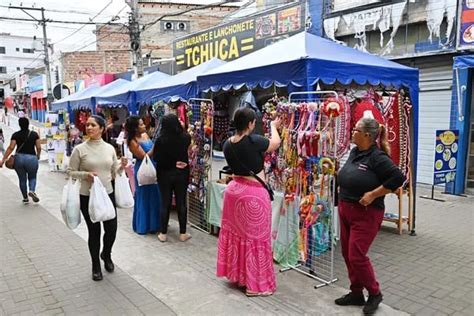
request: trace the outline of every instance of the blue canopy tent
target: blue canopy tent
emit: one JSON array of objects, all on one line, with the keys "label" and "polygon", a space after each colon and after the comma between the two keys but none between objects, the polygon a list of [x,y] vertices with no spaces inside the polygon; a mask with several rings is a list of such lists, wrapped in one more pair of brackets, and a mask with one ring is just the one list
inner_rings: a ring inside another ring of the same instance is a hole
[{"label": "blue canopy tent", "polygon": [[57,101],[52,103],[50,108],[52,111],[56,111],[66,109],[70,112],[70,102],[80,100],[85,97],[90,96],[96,92],[100,87],[95,86],[91,86],[63,98]]},{"label": "blue canopy tent", "polygon": [[161,82],[171,77],[171,76],[162,72],[157,71],[130,82],[127,81],[127,84],[121,85],[109,90],[105,91],[95,96],[97,104],[122,104],[129,105],[129,111],[135,114],[138,110],[136,106],[137,102],[134,91],[140,87],[149,85],[153,83]]},{"label": "blue canopy tent", "polygon": [[169,78],[169,80],[164,80],[156,82],[152,82],[148,85],[144,85],[139,87],[135,90],[137,101],[142,102],[150,100],[166,100],[167,102],[171,101],[186,100],[192,97],[196,97],[199,93],[197,85],[197,76],[202,75],[211,70],[226,64],[226,62],[216,58],[213,59],[175,75]]},{"label": "blue canopy tent", "polygon": [[[198,77],[198,85],[201,91],[237,90],[245,87],[249,90],[260,87],[265,89],[274,85],[278,87],[288,87],[289,91],[295,90],[312,91],[317,83],[331,84],[338,83],[345,85],[351,84],[392,86],[398,88],[402,86],[408,88],[413,106],[413,135],[412,180],[416,179],[417,146],[418,140],[418,112],[419,76],[418,69],[411,68],[379,57],[350,48],[306,32],[302,32],[210,71],[204,75]],[[414,187],[412,193],[414,204],[416,195]]]},{"label": "blue canopy tent", "polygon": [[471,101],[472,95],[472,77],[474,73],[474,55],[466,55],[454,57],[453,71],[454,75],[453,86],[450,121],[450,129],[459,130],[458,149],[458,153],[456,167],[456,174],[455,181],[451,182],[446,185],[446,192],[453,194],[461,194],[465,193],[466,185],[466,180],[469,161],[469,142],[472,122],[471,118],[474,107]]}]

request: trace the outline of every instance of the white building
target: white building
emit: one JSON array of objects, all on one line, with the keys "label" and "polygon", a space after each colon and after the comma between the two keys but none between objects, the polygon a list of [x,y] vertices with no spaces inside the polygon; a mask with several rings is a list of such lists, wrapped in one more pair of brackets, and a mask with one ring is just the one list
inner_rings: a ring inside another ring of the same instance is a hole
[{"label": "white building", "polygon": [[37,68],[44,64],[43,58],[44,55],[42,51],[42,39],[40,38],[35,39],[32,37],[11,35],[10,33],[0,33],[0,83],[12,79],[17,75],[22,73],[27,70]]}]

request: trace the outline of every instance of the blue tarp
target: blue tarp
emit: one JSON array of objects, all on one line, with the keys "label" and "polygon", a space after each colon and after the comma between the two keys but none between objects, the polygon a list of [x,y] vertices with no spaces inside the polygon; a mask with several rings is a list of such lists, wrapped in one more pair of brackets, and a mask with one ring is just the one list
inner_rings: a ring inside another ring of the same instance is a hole
[{"label": "blue tarp", "polygon": [[473,68],[474,66],[474,55],[467,55],[463,56],[458,56],[454,57],[454,61],[453,68],[456,69],[462,69]]},{"label": "blue tarp", "polygon": [[126,105],[132,102],[132,92],[140,87],[150,86],[153,83],[160,82],[167,79],[171,77],[171,76],[162,72],[156,71],[133,81],[127,83],[127,85],[123,85],[114,89],[100,94],[96,96],[97,104],[122,104]]},{"label": "blue tarp", "polygon": [[239,89],[245,85],[249,90],[258,86],[266,88],[272,85],[283,86],[309,87],[320,81],[329,84],[336,82],[343,84],[350,84],[350,83],[392,86],[398,87],[402,86],[413,87],[418,87],[418,70],[366,53],[339,44],[306,32],[303,32],[293,36],[238,59],[198,77],[199,89],[216,91],[220,90]]},{"label": "blue tarp", "polygon": [[144,102],[150,100],[157,100],[176,101],[180,99],[186,100],[192,97],[198,97],[197,76],[202,75],[211,70],[226,64],[226,62],[216,58],[213,59],[175,75],[169,78],[169,80],[165,80],[150,84],[149,86],[142,86],[135,90],[136,96],[138,102]]},{"label": "blue tarp", "polygon": [[52,103],[51,105],[51,109],[52,111],[56,111],[64,109],[68,109],[68,107],[71,101],[83,100],[81,99],[86,98],[87,98],[93,95],[96,91],[100,89],[100,87],[96,86],[90,86],[85,89],[72,94],[57,101]]}]

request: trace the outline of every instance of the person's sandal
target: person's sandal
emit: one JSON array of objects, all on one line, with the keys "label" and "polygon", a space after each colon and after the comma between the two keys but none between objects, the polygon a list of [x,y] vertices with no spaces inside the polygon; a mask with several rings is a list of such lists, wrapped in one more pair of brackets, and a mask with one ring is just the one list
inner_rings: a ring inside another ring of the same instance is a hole
[{"label": "person's sandal", "polygon": [[179,236],[180,241],[184,242],[192,238],[192,236],[190,234],[186,233],[184,234],[180,234],[180,238]]},{"label": "person's sandal", "polygon": [[165,234],[159,233],[157,236],[158,240],[161,242],[166,242],[167,240],[167,235]]},{"label": "person's sandal", "polygon": [[246,294],[247,297],[265,297],[273,295],[273,292],[254,292],[246,290],[245,294]]}]

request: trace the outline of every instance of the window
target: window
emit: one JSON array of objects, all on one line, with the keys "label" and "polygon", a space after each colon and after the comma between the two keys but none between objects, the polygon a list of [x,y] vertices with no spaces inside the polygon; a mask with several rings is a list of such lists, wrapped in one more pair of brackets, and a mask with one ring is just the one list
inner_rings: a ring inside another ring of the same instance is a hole
[{"label": "window", "polygon": [[19,71],[21,70],[20,67],[16,67],[16,70]]},{"label": "window", "polygon": [[5,47],[0,47],[0,54],[5,54],[6,52],[6,51]]},{"label": "window", "polygon": [[3,66],[0,66],[0,73],[7,73],[7,68]]},{"label": "window", "polygon": [[34,53],[34,49],[28,48],[23,48],[23,53],[32,53],[30,54]]},{"label": "window", "polygon": [[20,48],[17,47],[16,50],[18,53],[20,50]]}]

